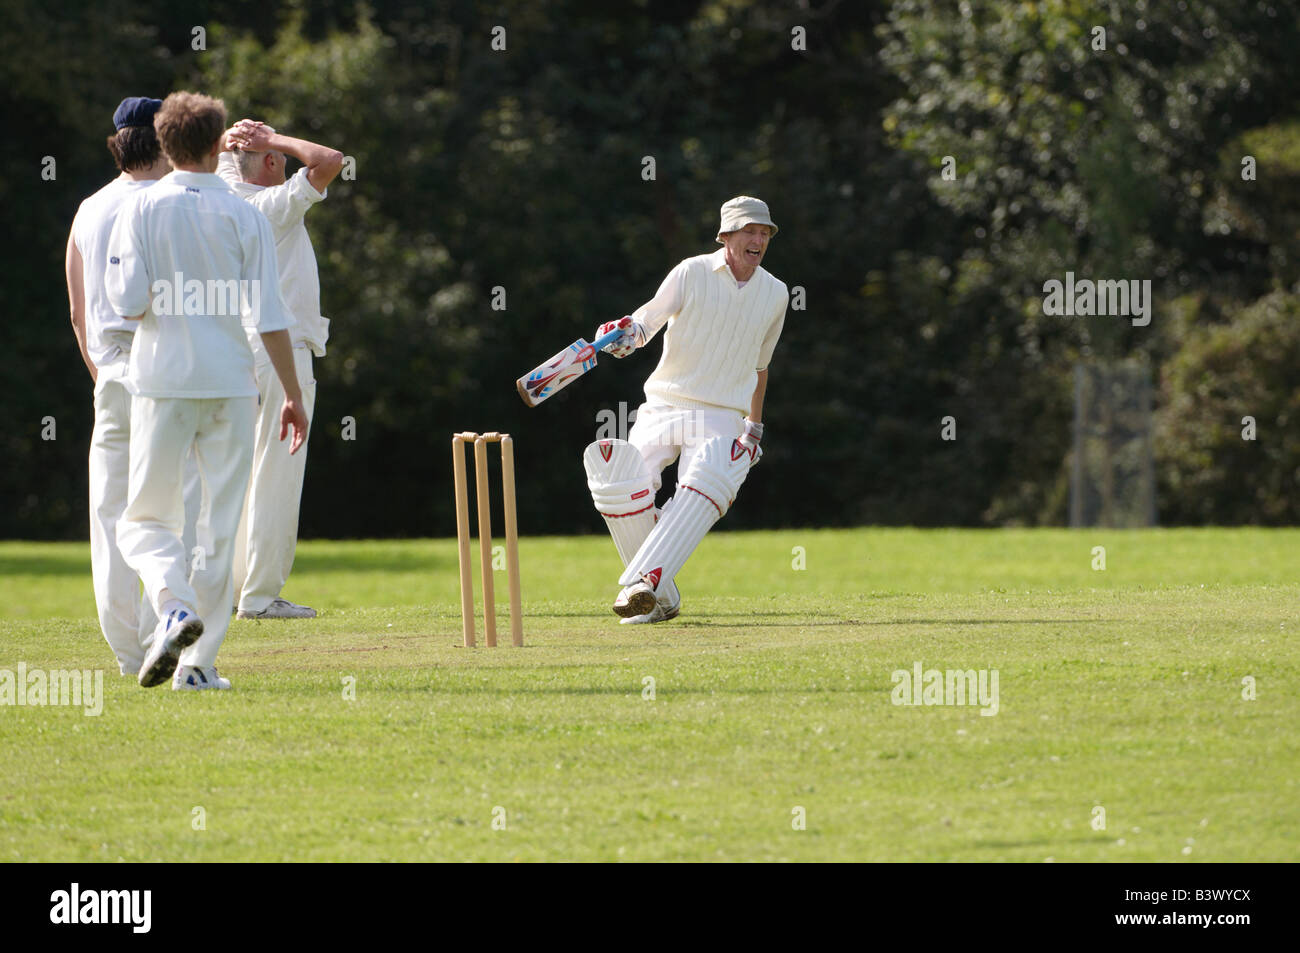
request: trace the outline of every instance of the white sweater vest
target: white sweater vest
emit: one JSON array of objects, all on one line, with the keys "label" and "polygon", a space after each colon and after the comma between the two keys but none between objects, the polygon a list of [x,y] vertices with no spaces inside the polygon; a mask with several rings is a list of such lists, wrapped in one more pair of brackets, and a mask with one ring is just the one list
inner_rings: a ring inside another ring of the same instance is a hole
[{"label": "white sweater vest", "polygon": [[725,262],[725,250],[684,260],[665,281],[658,296],[635,313],[632,319],[643,326],[648,339],[667,321],[661,360],[645,384],[647,399],[682,407],[723,407],[747,414],[757,382],[757,372],[767,367],[782,329],[789,296],[786,285],[760,266],[742,289]]}]

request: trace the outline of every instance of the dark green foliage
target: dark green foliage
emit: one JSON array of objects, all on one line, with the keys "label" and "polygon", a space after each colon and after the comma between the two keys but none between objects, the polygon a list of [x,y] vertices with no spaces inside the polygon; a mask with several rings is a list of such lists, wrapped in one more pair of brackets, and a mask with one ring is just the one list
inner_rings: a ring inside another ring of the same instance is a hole
[{"label": "dark green foliage", "polygon": [[1295,295],[1275,293],[1242,310],[1231,324],[1190,329],[1186,343],[1163,370],[1161,408],[1157,416],[1157,455],[1162,522],[1293,525],[1300,521],[1300,346],[1300,302]]},{"label": "dark green foliage", "polygon": [[[621,362],[610,358],[578,385],[531,411],[518,402],[513,379],[573,339],[647,301],[676,260],[712,250],[719,203],[740,192],[767,197],[782,231],[767,257],[769,270],[806,294],[807,310],[790,312],[772,369],[765,458],[726,523],[738,527],[872,523],[953,524],[1050,523],[1064,520],[1072,363],[1141,353],[1170,361],[1183,341],[1161,311],[1146,331],[1118,321],[1047,318],[1040,309],[1042,281],[1066,272],[1154,279],[1158,301],[1202,290],[1204,320],[1232,324],[1240,306],[1294,280],[1294,205],[1270,205],[1271,175],[1297,167],[1260,157],[1260,181],[1241,183],[1232,155],[1263,137],[1260,156],[1279,154],[1296,78],[1296,20],[1225,0],[1203,4],[1196,23],[1173,2],[1123,3],[980,3],[969,21],[947,0],[797,5],[776,0],[609,4],[580,0],[497,3],[174,4],[117,0],[56,11],[31,0],[12,0],[0,58],[0,101],[7,130],[0,189],[8,221],[3,304],[15,331],[6,354],[0,536],[80,538],[84,533],[90,389],[65,316],[62,252],[76,204],[114,174],[102,142],[121,96],[194,87],[225,98],[229,111],[341,149],[356,165],[308,219],[321,267],[323,311],[333,320],[329,354],[315,365],[320,388],[301,520],[303,536],[447,535],[452,529],[448,438],[455,429],[508,430],[518,438],[521,524],[527,533],[596,531],[579,459],[603,412],[637,405],[660,344]],[[1165,479],[1165,519],[1251,519],[1234,509],[1188,510]],[[1088,49],[1093,23],[1108,23],[1109,54]],[[58,180],[40,181],[42,156],[58,157]],[[57,418],[58,441],[39,440],[43,416]],[[942,156],[956,157],[958,182],[939,178]],[[507,27],[507,51],[490,49],[493,26]],[[790,49],[793,27],[807,29],[807,52]],[[957,440],[940,440],[943,417],[956,417]],[[206,29],[207,50],[190,48],[195,25]],[[496,286],[506,289],[507,310],[490,307]],[[655,180],[642,179],[644,156],[656,160]],[[1280,520],[1275,499],[1254,518]],[[343,440],[344,417],[354,419],[356,440]]]}]

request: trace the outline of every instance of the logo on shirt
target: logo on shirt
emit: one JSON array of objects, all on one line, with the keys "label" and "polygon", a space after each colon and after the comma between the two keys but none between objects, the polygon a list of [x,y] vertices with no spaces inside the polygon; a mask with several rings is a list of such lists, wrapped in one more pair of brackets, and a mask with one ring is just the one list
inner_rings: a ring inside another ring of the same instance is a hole
[{"label": "logo on shirt", "polygon": [[200,189],[193,187],[186,187],[185,190],[187,192],[192,192],[199,195]]},{"label": "logo on shirt", "polygon": [[109,260],[110,264],[120,264],[120,258],[116,256],[111,256]]}]

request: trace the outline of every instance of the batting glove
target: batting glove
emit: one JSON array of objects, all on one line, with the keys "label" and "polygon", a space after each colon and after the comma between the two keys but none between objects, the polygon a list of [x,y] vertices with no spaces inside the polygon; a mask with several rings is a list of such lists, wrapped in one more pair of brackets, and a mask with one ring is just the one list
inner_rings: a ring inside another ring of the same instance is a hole
[{"label": "batting glove", "polygon": [[750,452],[752,456],[751,467],[757,464],[761,459],[763,451],[759,445],[764,431],[764,425],[760,422],[755,422],[746,418],[744,433],[738,438],[738,442]]},{"label": "batting glove", "polygon": [[616,358],[622,358],[632,353],[637,348],[635,331],[631,318],[626,316],[618,321],[610,321],[600,325],[596,331],[596,339],[616,329],[622,329],[622,336],[602,349]]}]

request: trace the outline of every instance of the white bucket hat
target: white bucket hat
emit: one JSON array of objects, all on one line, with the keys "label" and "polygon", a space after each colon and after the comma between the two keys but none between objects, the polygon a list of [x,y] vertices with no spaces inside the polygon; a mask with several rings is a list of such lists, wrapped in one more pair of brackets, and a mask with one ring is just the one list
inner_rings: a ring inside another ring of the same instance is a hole
[{"label": "white bucket hat", "polygon": [[720,244],[724,243],[720,235],[742,229],[749,224],[758,224],[770,226],[774,237],[779,229],[771,219],[767,204],[760,199],[748,196],[738,196],[728,201],[721,207],[720,224],[716,241]]}]

